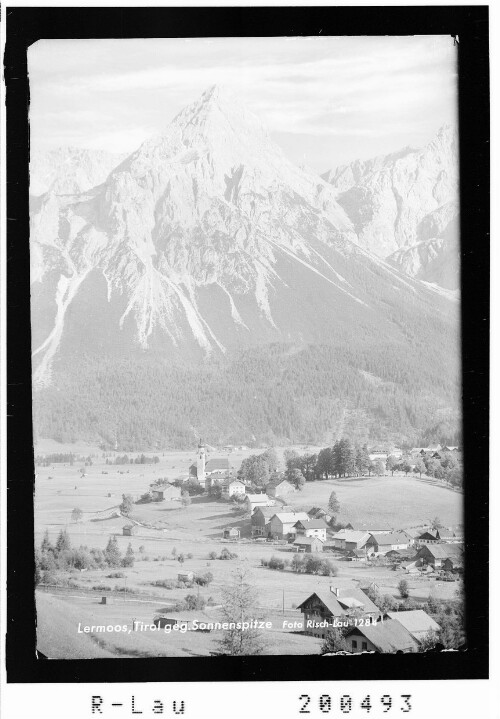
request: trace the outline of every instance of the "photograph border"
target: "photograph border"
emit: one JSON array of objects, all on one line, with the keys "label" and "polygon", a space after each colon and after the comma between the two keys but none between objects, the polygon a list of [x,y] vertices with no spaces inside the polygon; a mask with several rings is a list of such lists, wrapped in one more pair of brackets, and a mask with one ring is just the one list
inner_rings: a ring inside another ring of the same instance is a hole
[{"label": "photograph border", "polygon": [[[488,677],[489,393],[489,170],[489,89],[488,6],[370,7],[225,7],[201,8],[47,7],[5,8],[6,28],[5,56],[7,164],[7,473],[7,614],[6,659],[8,683],[46,682],[257,681],[412,679],[484,679]],[[450,35],[458,45],[458,79],[459,111],[464,468],[465,582],[467,650],[429,653],[421,654],[328,657],[314,656],[284,656],[131,659],[45,660],[36,650],[36,615],[34,597],[34,459],[32,426],[29,239],[29,84],[26,49],[40,38],[104,38],[322,36],[406,35]]]}]

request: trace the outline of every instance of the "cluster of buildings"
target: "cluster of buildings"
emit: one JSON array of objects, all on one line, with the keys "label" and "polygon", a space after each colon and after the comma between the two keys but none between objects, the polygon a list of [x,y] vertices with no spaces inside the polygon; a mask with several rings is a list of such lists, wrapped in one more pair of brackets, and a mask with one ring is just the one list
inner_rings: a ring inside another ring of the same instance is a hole
[{"label": "cluster of buildings", "polygon": [[342,589],[332,586],[329,591],[316,591],[304,600],[298,607],[303,616],[304,633],[323,639],[332,627],[343,628],[349,652],[405,653],[420,651],[422,644],[430,632],[437,634],[441,628],[424,610],[411,610],[396,612],[382,612],[370,599],[362,588],[354,588]]}]

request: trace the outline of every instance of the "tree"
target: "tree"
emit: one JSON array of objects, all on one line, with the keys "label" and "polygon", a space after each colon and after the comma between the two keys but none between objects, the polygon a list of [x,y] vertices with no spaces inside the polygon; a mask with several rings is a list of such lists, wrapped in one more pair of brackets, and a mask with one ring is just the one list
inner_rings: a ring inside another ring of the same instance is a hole
[{"label": "tree", "polygon": [[334,490],[330,495],[328,503],[328,509],[332,516],[336,516],[340,510],[340,505],[336,494]]},{"label": "tree", "polygon": [[109,540],[104,553],[107,564],[111,567],[117,567],[121,565],[121,553],[119,549],[117,541],[116,536],[112,535]]},{"label": "tree", "polygon": [[356,471],[359,475],[363,475],[367,472],[370,473],[372,463],[371,462],[367,447],[366,446],[360,447],[356,447],[355,458],[355,465]]},{"label": "tree", "polygon": [[440,527],[442,526],[440,518],[437,516],[436,516],[432,519],[431,526],[432,524],[432,529],[436,530]]},{"label": "tree", "polygon": [[74,508],[71,514],[71,518],[73,522],[78,522],[82,520],[83,514],[82,510],[79,508]]},{"label": "tree", "polygon": [[419,458],[415,464],[414,468],[414,472],[418,472],[420,477],[421,477],[423,472],[425,472],[426,468],[425,464],[421,458]]},{"label": "tree", "polygon": [[54,547],[51,543],[49,537],[48,529],[46,529],[43,538],[41,545],[41,550],[42,554],[53,553],[54,551]]},{"label": "tree", "polygon": [[323,475],[325,479],[328,479],[331,474],[332,476],[335,472],[335,464],[334,459],[333,452],[332,448],[325,448],[319,452],[316,466],[316,470],[319,476]]},{"label": "tree", "polygon": [[171,552],[172,557],[175,558],[176,558],[177,554],[177,550],[175,546],[174,546]]},{"label": "tree", "polygon": [[[221,613],[223,622],[228,624],[231,628],[223,631],[222,639],[218,641],[222,654],[232,656],[241,656],[258,655],[262,653],[264,648],[264,643],[261,631],[254,626],[255,620],[262,620],[258,607],[256,591],[253,586],[252,577],[244,567],[238,567],[234,573],[231,582],[225,586],[222,592]],[[250,625],[247,629],[246,623]]]},{"label": "tree", "polygon": [[180,553],[177,557],[177,561],[182,565],[184,564],[185,558],[183,553]]},{"label": "tree", "polygon": [[181,502],[183,507],[188,507],[191,503],[191,499],[188,492],[184,490],[181,494]]},{"label": "tree", "polygon": [[135,557],[133,549],[131,543],[129,543],[127,549],[125,556],[122,561],[122,566],[125,567],[133,567],[135,559]]},{"label": "tree", "polygon": [[292,483],[297,490],[302,490],[306,480],[304,476],[298,468],[287,471],[286,475],[289,482]]},{"label": "tree", "polygon": [[333,627],[328,629],[321,647],[321,653],[323,654],[329,652],[338,652],[342,651],[347,652],[349,649],[346,639],[340,628]]},{"label": "tree", "polygon": [[121,514],[125,516],[128,516],[132,510],[134,502],[133,501],[133,497],[129,494],[122,494],[122,502],[119,507]]},{"label": "tree", "polygon": [[243,461],[238,472],[238,479],[257,487],[262,487],[266,486],[269,480],[270,473],[268,462],[259,455],[251,455],[243,460]]},{"label": "tree", "polygon": [[270,448],[260,455],[260,457],[263,461],[267,463],[270,473],[276,472],[279,466],[279,461],[277,453],[274,448]]},{"label": "tree", "polygon": [[375,460],[373,463],[373,469],[374,473],[378,476],[380,476],[384,474],[385,468],[383,462],[380,460]]},{"label": "tree", "polygon": [[62,552],[67,551],[71,549],[71,544],[69,536],[66,529],[61,529],[58,536],[56,541],[55,550],[56,554],[60,554]]},{"label": "tree", "polygon": [[389,455],[387,458],[386,463],[386,469],[391,472],[391,476],[393,476],[394,472],[398,467],[398,460],[393,455]]},{"label": "tree", "polygon": [[299,454],[294,450],[289,449],[285,449],[283,453],[285,466],[288,469],[296,468],[300,459]]},{"label": "tree", "polygon": [[420,641],[420,651],[425,652],[434,649],[439,640],[439,636],[436,632],[430,629],[428,631]]},{"label": "tree", "polygon": [[409,474],[407,473],[411,471],[411,466],[407,460],[406,460],[402,462],[400,466],[402,471],[404,471],[406,476]]},{"label": "tree", "polygon": [[398,589],[400,596],[404,599],[408,598],[410,593],[409,590],[409,585],[407,581],[403,579],[402,578],[398,584]]}]

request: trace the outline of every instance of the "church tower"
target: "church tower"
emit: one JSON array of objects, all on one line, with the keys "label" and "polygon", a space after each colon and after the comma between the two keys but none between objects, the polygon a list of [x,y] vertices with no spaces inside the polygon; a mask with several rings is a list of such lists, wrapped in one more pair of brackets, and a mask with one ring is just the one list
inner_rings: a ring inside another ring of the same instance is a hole
[{"label": "church tower", "polygon": [[205,446],[200,438],[198,447],[197,468],[197,478],[202,487],[204,487],[206,480],[205,471],[206,451]]}]

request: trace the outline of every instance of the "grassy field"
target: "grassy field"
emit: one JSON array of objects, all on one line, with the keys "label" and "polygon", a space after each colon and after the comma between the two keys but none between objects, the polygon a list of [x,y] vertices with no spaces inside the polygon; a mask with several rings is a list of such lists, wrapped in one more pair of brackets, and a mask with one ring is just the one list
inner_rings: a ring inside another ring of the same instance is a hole
[{"label": "grassy field", "polygon": [[[37,469],[35,500],[36,542],[38,546],[46,528],[53,542],[62,527],[67,528],[73,546],[105,547],[111,535],[116,535],[120,550],[124,553],[130,543],[134,549],[136,560],[133,568],[121,569],[126,577],[110,579],[111,569],[74,572],[70,575],[77,585],[88,590],[99,585],[121,587],[158,596],[158,603],[143,601],[134,605],[121,599],[110,605],[99,605],[101,595],[76,598],[37,594],[39,648],[43,653],[56,657],[205,655],[217,648],[215,635],[192,633],[173,637],[111,634],[94,638],[76,632],[79,623],[95,624],[106,616],[114,623],[134,616],[142,621],[151,622],[157,608],[183,599],[186,594],[197,590],[154,588],[151,583],[159,579],[176,580],[181,566],[172,554],[172,550],[188,555],[181,569],[198,573],[211,572],[214,578],[209,587],[200,589],[201,596],[218,603],[237,566],[246,565],[265,615],[278,617],[283,605],[288,613],[315,590],[329,591],[331,583],[341,587],[356,586],[358,582],[375,581],[383,592],[396,596],[400,573],[383,567],[371,567],[338,560],[338,576],[334,578],[273,571],[261,566],[260,559],[287,552],[289,548],[248,541],[249,517],[234,513],[231,503],[202,496],[193,498],[190,506],[184,507],[178,502],[134,506],[131,516],[135,521],[155,525],[156,529],[140,526],[133,537],[122,536],[122,528],[129,520],[116,514],[123,492],[137,497],[146,492],[151,482],[160,477],[172,478],[186,473],[195,453],[176,452],[160,454],[160,464],[110,466],[97,456],[83,479],[80,475],[81,462],[71,466],[56,465]],[[461,523],[462,495],[447,488],[434,480],[395,476],[307,483],[302,491],[288,495],[287,502],[299,509],[326,505],[331,491],[335,491],[341,506],[340,519],[360,528],[378,525],[398,528],[417,525],[437,515],[447,526]],[[269,635],[269,645],[265,653],[304,654],[319,652],[318,640],[281,630],[278,626]],[[411,597],[423,600],[432,592],[437,598],[452,598],[456,583],[441,583],[431,578],[408,577]],[[229,544],[222,540],[222,529],[228,526],[240,526],[243,540]],[[231,561],[208,560],[210,551],[219,553],[225,545],[239,556]],[[71,523],[71,512],[76,506],[83,511],[83,521]],[[245,453],[239,453],[230,459],[237,469]]]}]

